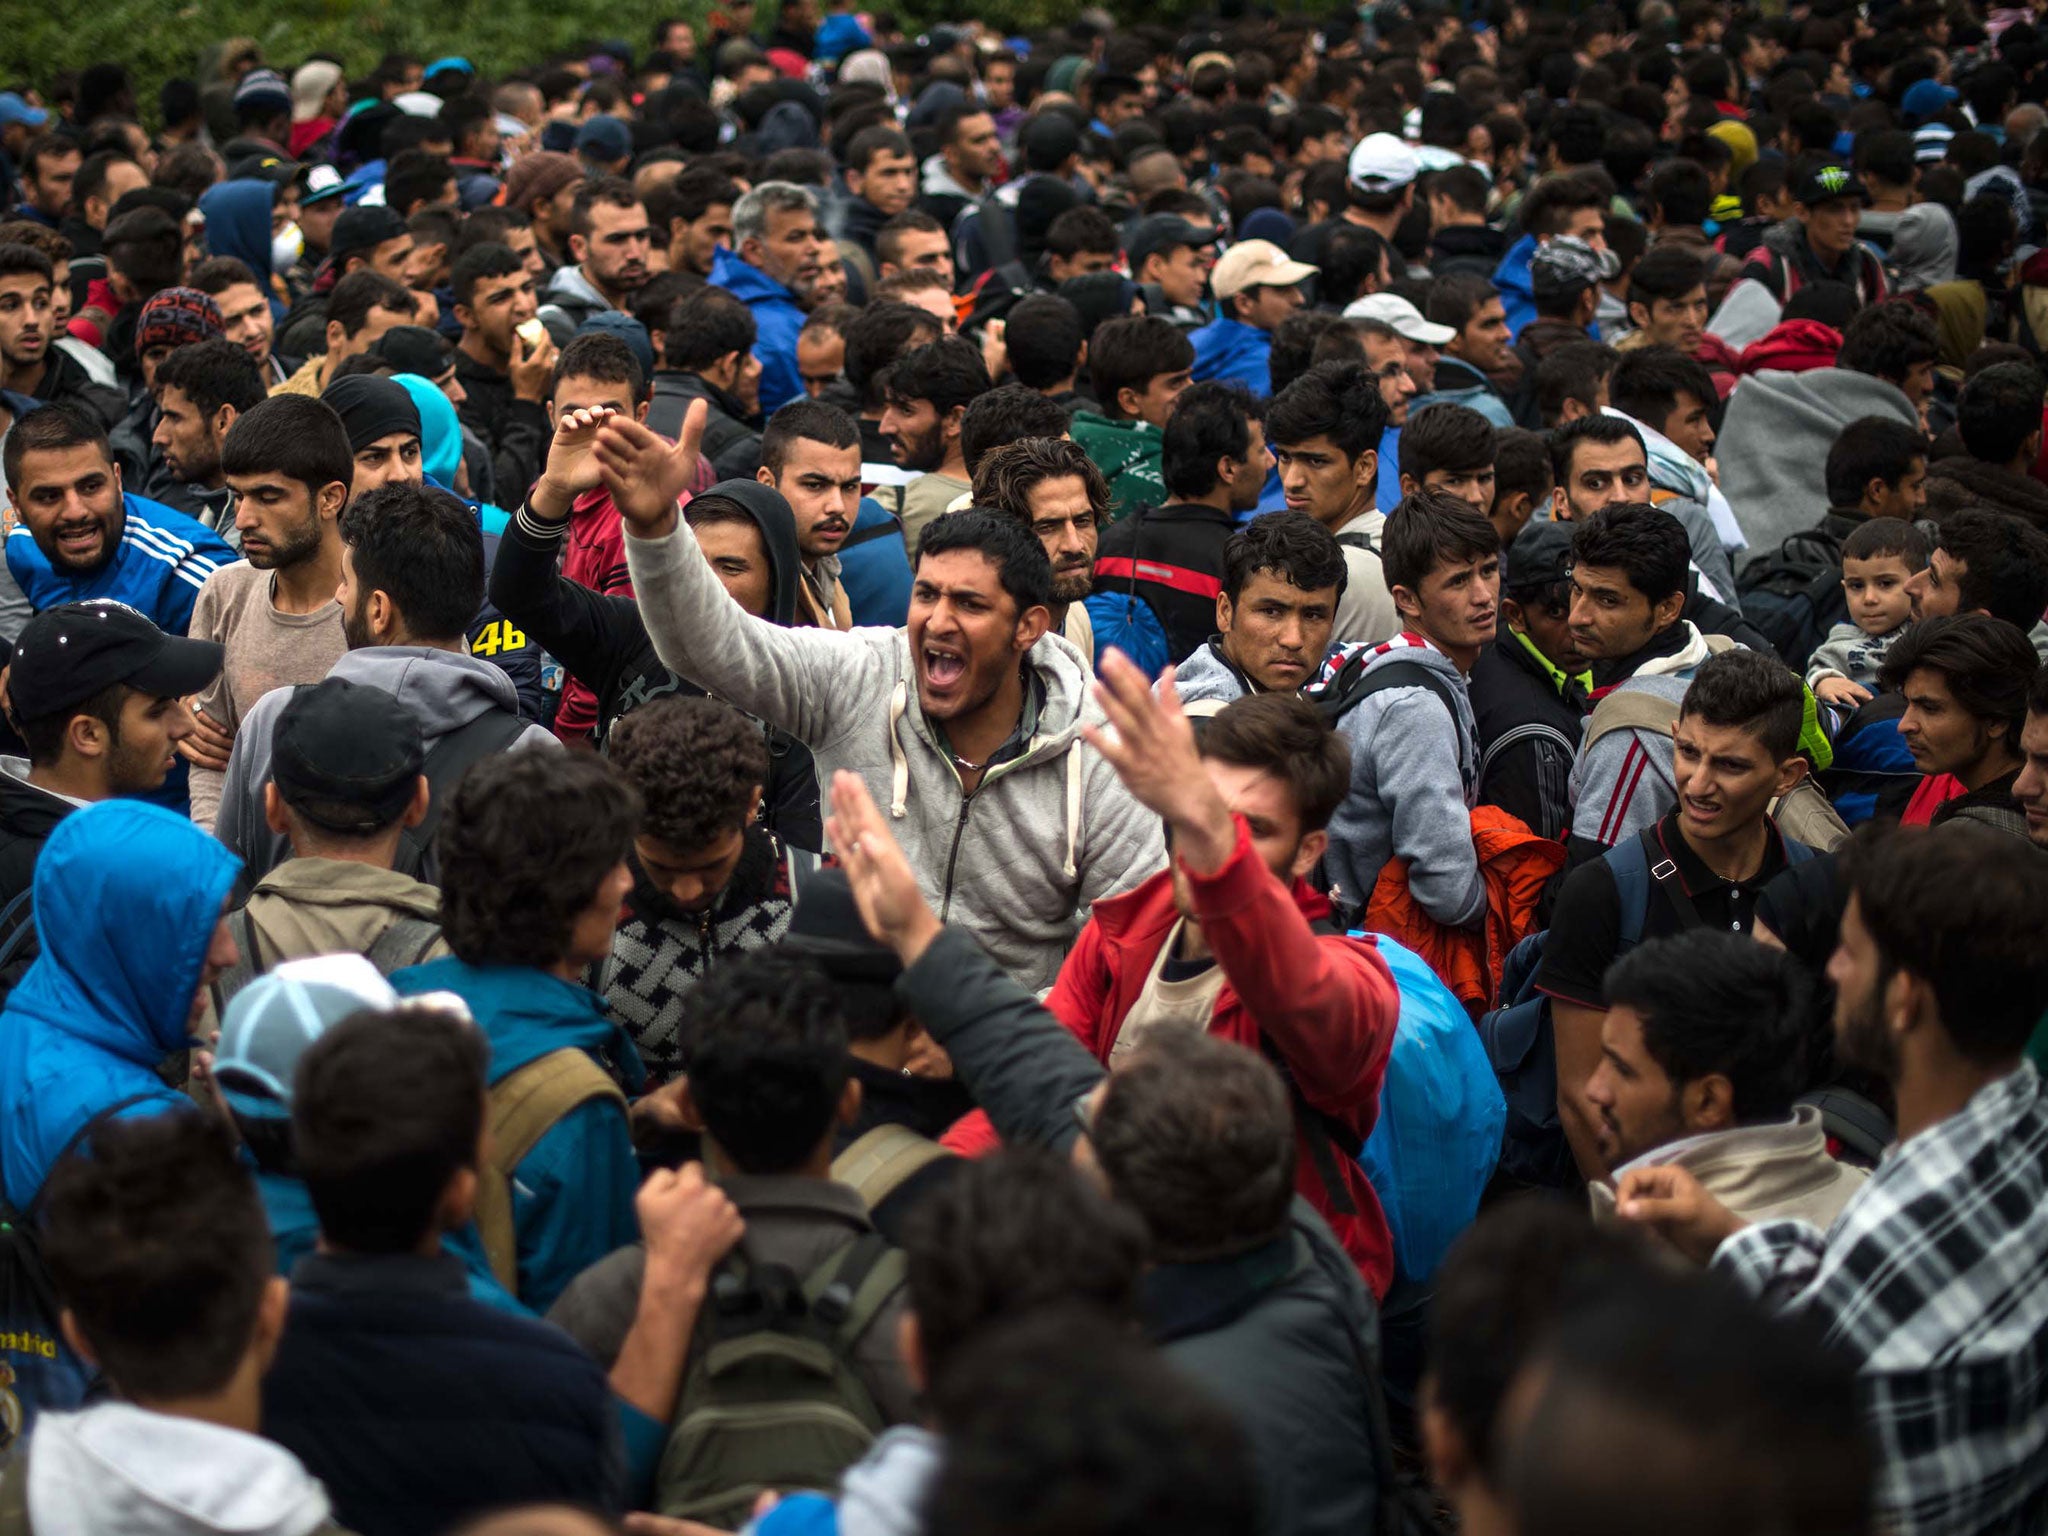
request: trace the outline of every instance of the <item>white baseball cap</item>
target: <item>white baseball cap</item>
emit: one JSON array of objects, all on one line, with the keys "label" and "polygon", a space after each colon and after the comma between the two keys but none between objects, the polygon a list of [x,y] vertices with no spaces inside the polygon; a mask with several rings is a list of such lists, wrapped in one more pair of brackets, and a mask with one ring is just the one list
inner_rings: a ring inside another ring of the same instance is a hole
[{"label": "white baseball cap", "polygon": [[1355,146],[1349,159],[1348,176],[1350,187],[1365,193],[1394,193],[1414,182],[1421,168],[1417,154],[1400,137],[1382,132],[1368,135]]},{"label": "white baseball cap", "polygon": [[1278,246],[1269,241],[1254,239],[1237,242],[1218,261],[1211,274],[1211,289],[1219,299],[1233,296],[1253,287],[1291,287],[1318,273],[1319,267],[1293,260]]},{"label": "white baseball cap", "polygon": [[1454,327],[1428,322],[1408,299],[1389,293],[1379,293],[1355,300],[1343,310],[1343,318],[1377,320],[1389,326],[1405,339],[1427,345],[1441,347],[1458,335]]}]

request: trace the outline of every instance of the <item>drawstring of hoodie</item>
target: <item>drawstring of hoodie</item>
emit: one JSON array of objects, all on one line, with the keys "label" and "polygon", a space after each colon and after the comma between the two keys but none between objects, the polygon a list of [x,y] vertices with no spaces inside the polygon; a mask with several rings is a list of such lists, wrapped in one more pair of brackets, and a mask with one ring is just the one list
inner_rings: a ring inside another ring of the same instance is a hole
[{"label": "drawstring of hoodie", "polygon": [[1066,785],[1066,824],[1065,857],[1062,869],[1063,876],[1071,880],[1077,877],[1076,855],[1082,806],[1084,774],[1081,754],[1083,743],[1077,736],[1067,754]]},{"label": "drawstring of hoodie", "polygon": [[892,766],[890,815],[894,819],[903,819],[907,814],[907,797],[909,785],[909,764],[898,737],[898,726],[907,710],[908,696],[908,680],[899,677],[891,696],[888,730]]}]

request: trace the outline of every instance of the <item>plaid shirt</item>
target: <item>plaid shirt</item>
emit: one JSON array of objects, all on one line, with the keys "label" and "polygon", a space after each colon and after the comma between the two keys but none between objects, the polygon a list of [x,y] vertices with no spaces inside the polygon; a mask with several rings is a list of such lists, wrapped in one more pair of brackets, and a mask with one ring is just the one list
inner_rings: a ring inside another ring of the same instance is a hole
[{"label": "plaid shirt", "polygon": [[1749,1226],[1722,1245],[1715,1262],[1769,1304],[1808,1313],[1861,1362],[1859,1387],[1883,1457],[1878,1486],[1882,1528],[1906,1536],[1955,1536],[2048,1530],[2048,1089],[2031,1063],[1981,1089],[1961,1111],[1897,1147],[1824,1235],[1807,1223],[1784,1221]]}]

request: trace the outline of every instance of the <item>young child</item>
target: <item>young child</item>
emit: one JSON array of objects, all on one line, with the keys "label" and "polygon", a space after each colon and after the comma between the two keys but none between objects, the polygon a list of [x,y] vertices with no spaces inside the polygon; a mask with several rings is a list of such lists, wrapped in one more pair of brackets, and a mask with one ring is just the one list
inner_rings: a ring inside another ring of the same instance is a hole
[{"label": "young child", "polygon": [[1834,626],[1811,660],[1806,681],[1819,702],[1852,709],[1872,697],[1877,672],[1890,648],[1910,625],[1911,603],[1905,588],[1909,578],[1928,564],[1929,552],[1927,537],[1912,523],[1889,517],[1872,519],[1857,527],[1844,542],[1842,584],[1851,620]]}]

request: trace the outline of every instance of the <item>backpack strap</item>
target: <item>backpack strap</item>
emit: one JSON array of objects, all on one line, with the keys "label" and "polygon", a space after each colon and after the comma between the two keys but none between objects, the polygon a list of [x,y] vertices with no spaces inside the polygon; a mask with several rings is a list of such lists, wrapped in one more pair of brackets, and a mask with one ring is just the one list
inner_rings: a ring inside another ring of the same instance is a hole
[{"label": "backpack strap", "polygon": [[867,1331],[883,1307],[907,1282],[907,1257],[877,1232],[867,1231],[824,1261],[804,1279],[803,1292],[813,1315],[834,1330],[843,1344],[850,1345]]},{"label": "backpack strap", "polygon": [[4,939],[0,939],[0,968],[17,958],[27,940],[26,936],[34,935],[33,888],[31,884],[22,890],[0,910],[0,934],[4,934]]},{"label": "backpack strap", "polygon": [[[154,1093],[139,1093],[126,1096],[92,1115],[72,1133],[47,1166],[53,1168],[74,1152],[95,1129],[137,1105],[155,1101],[158,1095]],[[40,1187],[23,1216],[25,1225],[33,1226],[37,1221],[41,1208],[43,1191]]]},{"label": "backpack strap", "polygon": [[1620,942],[1623,950],[1632,948],[1641,941],[1647,916],[1651,861],[1645,839],[1648,833],[1639,833],[1610,849],[1604,857],[1615,881],[1620,915]]},{"label": "backpack strap", "polygon": [[1633,729],[1671,736],[1678,714],[1678,705],[1657,694],[1639,689],[1619,689],[1601,699],[1588,719],[1581,745],[1581,751],[1588,751],[1601,738],[1617,730]]},{"label": "backpack strap", "polygon": [[1279,1073],[1287,1089],[1297,1124],[1334,1213],[1356,1216],[1357,1206],[1339,1169],[1339,1149],[1353,1164],[1364,1149],[1361,1138],[1342,1120],[1310,1104],[1293,1071],[1272,1038],[1261,1029],[1258,1041],[1262,1052]]},{"label": "backpack strap", "polygon": [[1364,649],[1347,658],[1336,675],[1311,700],[1327,724],[1333,725],[1364,699],[1378,692],[1401,688],[1422,687],[1438,698],[1457,724],[1457,709],[1448,683],[1432,669],[1419,662],[1399,660],[1366,671],[1366,663],[1375,658],[1372,650]]},{"label": "backpack strap", "polygon": [[1379,542],[1371,534],[1364,532],[1348,532],[1336,536],[1336,541],[1340,546],[1361,549],[1378,557],[1382,553]]},{"label": "backpack strap", "polygon": [[568,1046],[531,1061],[498,1081],[490,1090],[489,1117],[492,1144],[489,1162],[480,1172],[475,1219],[493,1274],[507,1290],[517,1294],[517,1245],[510,1186],[516,1168],[555,1124],[585,1102],[608,1097],[625,1108],[625,1095],[584,1050]]},{"label": "backpack strap", "polygon": [[881,1205],[906,1182],[931,1164],[953,1155],[939,1143],[899,1124],[880,1124],[850,1143],[832,1162],[831,1178],[854,1189],[871,1212]]},{"label": "backpack strap", "polygon": [[34,1536],[28,1506],[28,1462],[31,1451],[29,1442],[23,1442],[16,1454],[10,1457],[0,1477],[0,1536]]},{"label": "backpack strap", "polygon": [[425,756],[421,770],[431,786],[427,814],[417,826],[406,830],[405,837],[422,855],[432,849],[442,815],[455,787],[469,768],[486,757],[509,749],[527,730],[527,722],[515,712],[494,707],[438,738]]},{"label": "backpack strap", "polygon": [[440,939],[442,931],[438,923],[414,916],[405,916],[397,919],[363,952],[380,974],[388,977],[396,971],[423,962]]}]

